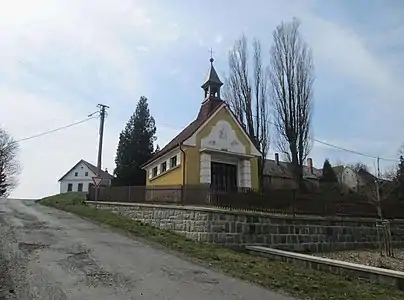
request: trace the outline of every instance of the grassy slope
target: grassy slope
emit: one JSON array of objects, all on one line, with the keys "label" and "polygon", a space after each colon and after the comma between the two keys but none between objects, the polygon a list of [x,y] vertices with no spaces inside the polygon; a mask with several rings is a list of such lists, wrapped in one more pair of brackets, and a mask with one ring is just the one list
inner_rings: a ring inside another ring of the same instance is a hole
[{"label": "grassy slope", "polygon": [[302,299],[333,299],[344,300],[348,299],[361,300],[404,299],[404,292],[388,286],[379,285],[362,282],[358,280],[351,280],[335,275],[312,270],[308,270],[285,262],[273,261],[243,253],[238,252],[215,245],[202,243],[187,239],[175,233],[164,230],[157,229],[106,211],[99,210],[83,204],[84,194],[71,193],[44,198],[38,201],[42,204],[77,214],[81,216],[116,228],[125,230],[129,233],[160,244],[168,248],[179,252],[193,259],[208,265],[225,273],[260,285],[270,289],[282,291]]}]

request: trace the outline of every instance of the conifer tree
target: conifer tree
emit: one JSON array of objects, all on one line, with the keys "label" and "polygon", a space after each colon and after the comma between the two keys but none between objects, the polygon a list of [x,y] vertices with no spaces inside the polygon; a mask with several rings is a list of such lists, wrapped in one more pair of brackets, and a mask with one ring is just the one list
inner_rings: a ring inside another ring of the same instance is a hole
[{"label": "conifer tree", "polygon": [[337,182],[338,180],[335,172],[330,163],[328,159],[325,159],[323,166],[323,173],[321,179],[322,182]]},{"label": "conifer tree", "polygon": [[140,167],[154,155],[154,144],[156,131],[155,120],[150,114],[146,97],[142,96],[138,103],[135,111],[127,123],[120,135],[115,162],[116,166],[114,173],[116,177],[115,184],[117,185],[130,186],[128,185],[137,186],[146,185],[146,172]]}]

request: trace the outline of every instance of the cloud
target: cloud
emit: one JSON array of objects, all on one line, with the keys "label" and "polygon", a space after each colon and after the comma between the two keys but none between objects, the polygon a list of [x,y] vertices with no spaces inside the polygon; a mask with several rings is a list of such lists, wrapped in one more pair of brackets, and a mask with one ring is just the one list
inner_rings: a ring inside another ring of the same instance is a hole
[{"label": "cloud", "polygon": [[[78,161],[82,158],[96,164],[98,133],[98,120],[92,120],[87,122],[56,133],[25,141],[20,143],[20,159],[24,171],[20,177],[20,187],[13,193],[13,197],[25,197],[36,198],[59,192],[57,180]],[[44,132],[86,118],[87,112],[78,107],[56,102],[49,99],[18,91],[9,90],[2,88],[0,92],[0,103],[1,109],[0,114],[1,126],[10,132],[15,139],[19,139]],[[104,166],[113,171],[113,160],[116,147],[117,127],[109,126],[108,121],[105,133],[103,158],[104,156]]]},{"label": "cloud", "polygon": [[[22,163],[23,172],[19,179],[19,186],[12,196],[16,198],[39,198],[51,194],[59,193],[59,186],[57,180],[82,158],[96,165],[98,146],[98,136],[99,122],[96,118],[89,121],[61,131],[29,140],[20,143],[20,154],[19,159]],[[0,87],[0,126],[8,131],[16,140],[35,135],[85,119],[89,113],[95,111],[93,107],[82,105],[72,105],[32,94]],[[129,117],[122,120],[117,120],[108,116],[105,123],[103,150],[103,169],[107,168],[111,173],[114,169],[115,165],[114,161],[119,134]],[[157,142],[162,147],[172,139],[178,132],[178,128],[172,128],[165,124],[157,124],[159,138]]]},{"label": "cloud", "polygon": [[148,47],[144,46],[137,46],[136,49],[140,52],[148,52],[149,51]]},{"label": "cloud", "polygon": [[[167,6],[164,1],[127,0],[117,1],[107,0],[44,0],[32,1],[17,0],[6,4],[0,12],[0,125],[9,130],[15,138],[21,138],[81,120],[95,110],[97,102],[111,105],[106,123],[104,147],[104,166],[113,169],[118,136],[133,111],[137,99],[142,95],[147,95],[158,129],[158,143],[162,147],[196,116],[201,96],[199,87],[208,63],[209,48],[214,46],[216,68],[221,75],[225,71],[227,49],[242,32],[251,38],[256,36],[262,39],[264,48],[269,48],[271,41],[270,33],[281,20],[291,20],[294,15],[302,19],[302,34],[313,49],[316,69],[315,119],[317,138],[326,140],[346,148],[381,156],[396,156],[395,150],[401,142],[401,129],[404,125],[401,115],[404,78],[400,71],[404,65],[403,44],[400,39],[404,26],[400,13],[396,12],[389,19],[382,8],[377,13],[389,22],[389,30],[371,30],[348,15],[351,10],[339,3],[332,10],[320,1],[258,1],[255,6],[242,2],[232,6],[217,3],[214,11],[205,3],[174,3]],[[58,191],[57,179],[81,158],[96,162],[98,121],[93,120],[54,134],[21,143],[21,157],[24,167],[19,188],[15,192],[15,197],[38,197]],[[320,166],[324,158],[347,161],[362,160],[360,156],[316,144],[311,154]],[[374,20],[373,28],[388,22]],[[230,18],[222,18],[223,10]],[[356,127],[347,128],[346,123]],[[243,25],[238,21],[243,16]]]},{"label": "cloud", "polygon": [[17,0],[5,6],[0,12],[0,39],[7,42],[2,43],[0,51],[0,63],[6,67],[9,76],[10,72],[18,73],[25,65],[29,64],[35,68],[42,68],[44,63],[50,58],[56,57],[59,64],[63,63],[63,68],[69,70],[73,79],[81,76],[84,71],[97,65],[108,69],[108,76],[130,92],[134,91],[139,78],[137,72],[137,57],[132,54],[135,50],[143,52],[170,42],[174,42],[181,33],[177,24],[165,19],[159,8],[147,9],[143,1],[136,1],[122,0],[118,6],[114,1],[103,0],[99,1],[82,1],[74,0],[70,1],[58,0],[54,1],[44,0],[36,1],[34,6],[30,1]]},{"label": "cloud", "polygon": [[[4,6],[0,13],[0,63],[2,67],[0,71],[0,125],[6,129],[17,139],[33,135],[83,119],[95,109],[95,105],[104,100],[115,105],[106,123],[103,154],[104,166],[112,171],[114,167],[114,159],[119,133],[127,119],[119,117],[123,110],[119,110],[118,102],[137,98],[136,90],[142,85],[137,58],[132,52],[136,50],[144,53],[151,49],[176,40],[179,35],[179,27],[164,18],[159,18],[160,10],[156,9],[152,12],[140,1],[120,0],[120,5],[108,0],[82,2],[77,0],[67,1],[40,0],[35,2],[18,0]],[[20,185],[13,195],[15,197],[39,197],[58,192],[57,180],[81,158],[96,163],[98,139],[98,120],[92,120],[86,123],[49,135],[27,141],[21,143],[21,159],[23,166],[23,172],[20,179]],[[164,135],[164,127],[160,129]]]},{"label": "cloud", "polygon": [[216,35],[215,39],[215,43],[218,44],[220,44],[223,40],[223,36],[219,34],[217,35]]},{"label": "cloud", "polygon": [[348,75],[351,78],[363,84],[367,87],[372,86],[374,90],[384,90],[393,88],[399,86],[392,70],[389,70],[381,60],[368,50],[362,38],[350,30],[329,21],[315,17],[307,18],[304,28],[310,33],[308,36],[308,41],[315,51],[314,56],[322,63],[327,62],[330,67],[344,75]]},{"label": "cloud", "polygon": [[[356,90],[351,91],[351,95],[360,92],[360,96],[349,100],[360,103],[363,113],[360,118],[365,118],[371,122],[385,122],[390,119],[404,127],[404,120],[396,113],[398,109],[404,109],[404,104],[402,100],[404,76],[401,75],[401,70],[395,65],[388,62],[390,58],[380,53],[381,48],[385,50],[397,45],[396,33],[402,31],[402,26],[397,27],[389,33],[389,37],[379,35],[376,40],[371,30],[361,34],[352,27],[348,27],[342,23],[325,19],[310,12],[303,12],[302,17],[302,30],[314,52],[315,64],[324,71],[333,72],[343,82],[350,82],[356,84]],[[394,53],[394,60],[403,62],[404,57],[398,47]],[[381,123],[380,125],[387,129],[389,125]],[[341,99],[341,104],[349,99]],[[369,41],[373,37],[372,43]],[[389,56],[393,56],[390,51]]]}]

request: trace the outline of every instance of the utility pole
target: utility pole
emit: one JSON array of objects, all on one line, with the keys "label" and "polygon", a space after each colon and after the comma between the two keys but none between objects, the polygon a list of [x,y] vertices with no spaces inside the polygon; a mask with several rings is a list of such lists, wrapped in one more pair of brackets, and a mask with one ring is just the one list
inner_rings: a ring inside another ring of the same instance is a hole
[{"label": "utility pole", "polygon": [[101,104],[99,104],[96,106],[100,108],[100,119],[99,138],[98,152],[97,169],[98,173],[97,176],[100,176],[101,173],[102,157],[103,135],[104,133],[104,125],[106,113],[106,109],[109,108],[107,105]]},{"label": "utility pole", "polygon": [[379,182],[380,176],[380,159],[381,158],[377,157],[377,178],[375,179],[376,189],[376,195],[377,205],[378,215],[382,222],[383,218],[381,207],[380,190]]},{"label": "utility pole", "polygon": [[[386,256],[390,257],[394,257],[394,253],[392,248],[392,244],[391,233],[390,223],[388,220],[384,220],[383,217],[381,205],[380,186],[380,157],[377,157],[377,172],[376,185],[377,207],[378,213],[380,220],[377,221],[376,226],[382,229],[383,240],[386,254]],[[381,241],[379,239],[379,245],[381,245]],[[381,249],[381,253],[383,256],[382,247]],[[379,221],[379,225],[377,224]]]}]

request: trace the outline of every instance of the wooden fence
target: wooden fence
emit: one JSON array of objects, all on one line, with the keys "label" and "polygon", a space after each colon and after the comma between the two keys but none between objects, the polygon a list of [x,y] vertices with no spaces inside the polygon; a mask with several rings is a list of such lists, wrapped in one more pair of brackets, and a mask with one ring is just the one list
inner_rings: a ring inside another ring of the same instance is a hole
[{"label": "wooden fence", "polygon": [[[99,187],[97,201],[143,203],[170,204],[196,206],[211,206],[237,210],[246,210],[298,215],[337,216],[368,217],[378,217],[376,204],[362,195],[353,193],[349,194],[343,194],[335,190],[327,189],[314,192],[299,192],[295,190],[272,190],[260,192],[245,188],[228,191],[217,191],[206,185],[196,186],[136,186],[114,187]],[[404,218],[404,203],[397,200],[390,199],[382,201],[380,205],[383,213],[383,218]],[[91,187],[87,196],[89,200],[95,200],[95,188]]]}]

